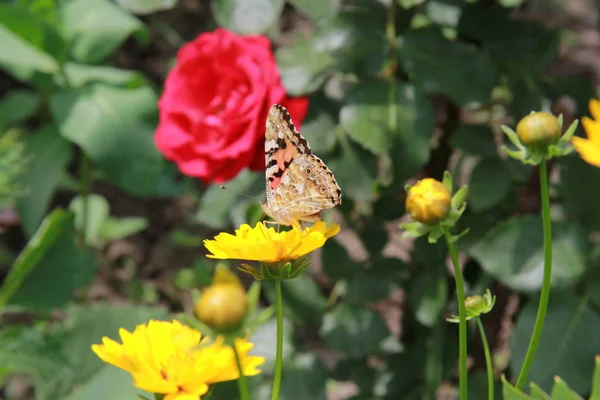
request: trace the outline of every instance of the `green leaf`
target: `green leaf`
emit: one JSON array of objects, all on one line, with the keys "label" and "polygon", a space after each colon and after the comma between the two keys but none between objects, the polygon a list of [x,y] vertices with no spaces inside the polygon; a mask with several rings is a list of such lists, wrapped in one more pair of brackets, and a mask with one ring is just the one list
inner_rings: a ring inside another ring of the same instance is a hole
[{"label": "green leaf", "polygon": [[145,15],[174,8],[177,4],[177,0],[116,0],[120,7],[126,10],[135,14],[141,15]]},{"label": "green leaf", "polygon": [[503,374],[501,378],[503,389],[503,400],[528,400],[532,399],[531,397],[522,392],[517,389],[507,381]]},{"label": "green leaf", "polygon": [[290,3],[296,7],[301,13],[314,20],[317,20],[330,18],[336,14],[340,8],[341,4],[341,0],[290,0]]},{"label": "green leaf", "polygon": [[498,158],[488,158],[480,161],[474,168],[470,177],[469,188],[470,205],[476,213],[488,210],[500,204],[509,194],[512,188],[512,183],[511,174],[505,162]]},{"label": "green leaf", "polygon": [[145,394],[150,398],[147,393],[136,388],[133,384],[131,374],[123,370],[117,368],[111,365],[105,365],[102,369],[89,380],[79,386],[77,390],[65,400],[99,400],[103,399],[120,400],[132,400],[137,398],[136,396]]},{"label": "green leaf", "polygon": [[488,7],[481,3],[468,4],[464,1],[463,9],[458,28],[458,36],[465,39],[479,43],[482,49],[489,51],[493,57],[507,68],[524,73],[531,73],[544,71],[557,57],[559,40],[559,33],[546,27],[539,23],[511,18],[510,10],[499,7]]},{"label": "green leaf", "polygon": [[169,314],[162,308],[153,308],[128,305],[112,305],[103,303],[92,306],[71,306],[67,311],[68,317],[62,330],[55,334],[61,340],[63,353],[67,356],[69,366],[74,370],[76,382],[82,383],[93,377],[96,373],[100,372],[105,364],[91,349],[91,344],[101,344],[104,336],[120,342],[119,329],[122,328],[132,332],[138,324],[145,323],[152,319],[159,320],[170,320]]},{"label": "green leaf", "polygon": [[476,156],[487,157],[497,157],[497,152],[493,134],[489,126],[483,125],[460,125],[453,133],[450,142],[452,146],[465,152]]},{"label": "green leaf", "polygon": [[[577,297],[568,293],[555,293],[550,299],[544,326],[544,330],[529,376],[529,380],[537,383],[543,389],[548,391],[552,385],[554,376],[559,375],[576,391],[580,393],[589,393],[591,386],[591,379],[594,366],[592,354],[600,354],[600,336],[596,334],[600,329],[600,316],[590,308],[586,299]],[[511,353],[510,368],[513,373],[518,373],[523,362],[537,313],[537,301],[532,301],[525,306],[518,317],[511,339]]]},{"label": "green leaf", "polygon": [[551,394],[551,398],[555,400],[583,400],[583,398],[569,388],[567,384],[563,380],[557,376],[555,376],[554,381],[555,383],[552,390]]},{"label": "green leaf", "polygon": [[382,343],[390,334],[386,325],[378,313],[370,309],[355,306],[344,303],[339,303],[335,308],[324,315],[321,327],[321,336],[328,346],[333,349],[342,352],[348,356],[353,357],[363,357],[370,354],[377,354],[384,350],[382,348]]},{"label": "green leaf", "polygon": [[36,73],[49,74],[57,73],[60,69],[60,63],[64,56],[65,44],[59,35],[50,27],[35,16],[24,10],[6,3],[0,3],[0,46],[2,50],[0,54],[0,65],[16,78],[27,81],[35,78]]},{"label": "green leaf", "polygon": [[108,217],[110,212],[110,207],[108,201],[102,196],[95,194],[89,194],[86,199],[80,196],[73,197],[68,208],[75,214],[75,227],[77,231],[82,231],[84,228],[83,224],[84,220],[84,214],[86,214],[86,224],[84,234],[84,240],[87,245],[92,245],[98,241],[101,228]]},{"label": "green leaf", "polygon": [[595,230],[600,226],[600,202],[596,201],[600,196],[600,185],[594,185],[589,182],[600,182],[600,169],[586,163],[576,155],[570,155],[557,159],[560,166],[561,179],[559,186],[560,195],[564,200],[567,210],[573,213],[584,227],[588,229]]},{"label": "green leaf", "polygon": [[402,63],[410,75],[415,86],[427,93],[442,93],[447,95],[459,105],[464,106],[473,103],[480,103],[487,104],[497,80],[493,63],[489,54],[448,39],[437,29],[432,28],[413,30],[403,36],[401,49],[398,54]]},{"label": "green leaf", "polygon": [[70,43],[69,47],[71,56],[75,61],[92,64],[101,62],[114,52],[132,33],[141,31],[145,28],[138,19],[125,12],[108,0],[71,0],[61,2],[60,13],[62,34]]},{"label": "green leaf", "polygon": [[40,105],[40,96],[35,92],[24,89],[15,89],[5,94],[5,95],[0,101],[0,133],[9,128],[14,124],[25,120],[34,114]]},{"label": "green leaf", "polygon": [[310,106],[308,114],[301,127],[301,133],[307,140],[310,144],[313,153],[318,154],[323,154],[331,151],[334,147],[337,141],[336,129],[337,125],[336,121],[339,110],[329,102],[318,96],[312,96],[310,99]]},{"label": "green leaf", "polygon": [[338,184],[343,188],[343,194],[357,201],[367,201],[372,199],[374,195],[375,183],[377,175],[377,159],[375,155],[369,151],[354,143],[344,136],[341,141],[341,154],[327,163],[334,173]]},{"label": "green leaf", "polygon": [[282,382],[280,399],[285,400],[307,399],[316,400],[326,400],[326,395],[325,391],[326,385],[327,369],[318,357],[313,353],[298,354],[293,360],[284,363],[282,374],[286,378]]},{"label": "green leaf", "polygon": [[[542,224],[541,216],[527,216],[507,220],[500,223],[469,249],[469,254],[478,261],[484,270],[507,286],[514,290],[525,292],[536,292],[541,288],[544,262]],[[554,222],[552,226],[553,261],[552,282],[553,287],[566,287],[577,281],[585,271],[586,265],[585,257],[587,244],[585,232],[575,222],[570,224]]]},{"label": "green leaf", "polygon": [[27,10],[30,14],[34,15],[46,23],[50,26],[55,27],[57,26],[58,18],[58,2],[54,0],[14,0],[13,3],[19,6],[20,9]]},{"label": "green leaf", "polygon": [[78,88],[95,83],[104,83],[108,85],[132,88],[143,86],[145,79],[142,74],[137,71],[126,70],[107,66],[99,66],[87,65],[69,62],[64,65],[65,73],[72,88]]},{"label": "green leaf", "polygon": [[600,356],[596,355],[595,358],[595,365],[592,383],[592,389],[590,397],[590,400],[599,400],[600,398]]},{"label": "green leaf", "polygon": [[133,235],[146,229],[149,225],[148,219],[143,217],[125,217],[121,218],[109,217],[104,220],[99,232],[99,236],[103,241],[110,242],[114,241]]},{"label": "green leaf", "polygon": [[123,89],[98,84],[75,91],[64,91],[53,94],[50,100],[50,110],[58,125],[61,135],[80,146],[89,158],[97,164],[110,180],[131,194],[142,196],[152,195],[156,193],[164,165],[164,161],[154,145],[153,139],[154,121],[156,110],[156,96],[150,88],[142,87],[135,89]]},{"label": "green leaf", "polygon": [[[286,315],[296,322],[304,325],[313,323],[318,323],[321,316],[324,312],[326,308],[326,301],[319,288],[308,274],[304,274],[293,280],[284,280],[281,282],[284,311]],[[265,281],[263,287],[268,298],[273,305],[275,302],[275,290],[272,281]]]},{"label": "green leaf", "polygon": [[552,398],[545,393],[538,385],[533,382],[530,382],[531,394],[532,399],[537,400],[552,400]]},{"label": "green leaf", "polygon": [[283,8],[284,0],[216,0],[211,2],[211,7],[215,19],[218,24],[225,28],[243,35],[264,33],[276,23]]},{"label": "green leaf", "polygon": [[363,268],[360,263],[351,259],[346,249],[335,240],[330,240],[323,246],[321,254],[322,267],[324,271],[331,279],[335,280],[346,279],[351,277]]},{"label": "green leaf", "polygon": [[442,321],[443,312],[447,308],[446,282],[445,277],[440,276],[430,269],[426,269],[417,274],[409,287],[409,300],[412,305],[417,321],[426,326],[431,327]]},{"label": "green leaf", "polygon": [[216,229],[225,227],[229,224],[232,210],[235,204],[243,200],[244,195],[251,195],[265,191],[263,176],[245,169],[232,180],[228,182],[224,189],[219,186],[214,185],[209,187],[202,197],[199,209],[197,213],[194,217],[194,221]]},{"label": "green leaf", "polygon": [[36,132],[22,137],[25,147],[25,157],[28,163],[24,173],[20,178],[21,184],[28,191],[28,195],[18,199],[16,205],[22,227],[26,236],[31,237],[38,227],[46,212],[49,203],[71,158],[71,145],[59,135],[55,127],[47,126]]},{"label": "green leaf", "polygon": [[90,253],[77,247],[75,238],[74,223],[74,216],[70,213],[63,210],[54,210],[45,220],[14,263],[0,291],[0,306],[7,304],[17,305],[40,312],[48,312],[54,308],[63,306],[71,300],[74,291],[89,283],[93,277],[96,266],[96,261]]},{"label": "green leaf", "polygon": [[329,54],[328,49],[318,45],[320,43],[313,38],[296,37],[294,41],[291,45],[279,47],[276,52],[276,58],[282,81],[287,93],[294,96],[304,95],[315,91],[322,86],[328,77],[334,64],[334,58]]},{"label": "green leaf", "polygon": [[43,400],[51,400],[58,399],[71,388],[74,380],[74,372],[69,366],[65,355],[61,350],[61,343],[54,338],[44,335],[43,330],[38,327],[18,327],[4,327],[0,332],[0,365],[3,371],[24,373],[32,378],[35,388],[36,399]]}]

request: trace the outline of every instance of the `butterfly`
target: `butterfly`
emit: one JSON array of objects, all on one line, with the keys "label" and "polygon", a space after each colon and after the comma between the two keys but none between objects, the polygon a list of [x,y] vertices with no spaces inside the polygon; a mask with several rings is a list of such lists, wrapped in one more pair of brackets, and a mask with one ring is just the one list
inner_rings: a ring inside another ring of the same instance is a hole
[{"label": "butterfly", "polygon": [[275,103],[271,108],[267,117],[265,137],[266,185],[266,202],[261,203],[264,212],[281,225],[292,225],[300,228],[299,221],[316,222],[321,219],[320,213],[341,203],[341,190],[336,181],[333,174],[320,158],[312,154],[311,149],[307,141],[296,129],[286,108]]}]

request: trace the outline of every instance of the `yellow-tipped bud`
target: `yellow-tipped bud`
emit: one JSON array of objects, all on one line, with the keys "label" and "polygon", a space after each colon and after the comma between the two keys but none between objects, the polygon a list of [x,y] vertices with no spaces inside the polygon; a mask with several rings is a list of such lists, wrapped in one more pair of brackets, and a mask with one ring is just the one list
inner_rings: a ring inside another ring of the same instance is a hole
[{"label": "yellow-tipped bud", "polygon": [[406,210],[413,220],[430,225],[442,221],[447,215],[450,209],[451,201],[451,192],[443,183],[431,178],[425,178],[417,183],[409,189],[406,201]]},{"label": "yellow-tipped bud", "polygon": [[194,307],[194,313],[198,319],[213,329],[220,332],[231,330],[237,328],[242,322],[248,309],[248,302],[246,290],[237,276],[227,268],[219,265],[213,277],[212,285],[205,288],[202,293],[201,297]]},{"label": "yellow-tipped bud", "polygon": [[476,296],[470,296],[465,299],[465,305],[466,309],[478,314],[483,312],[487,308],[487,304],[482,296],[478,295],[474,295]]},{"label": "yellow-tipped bud", "polygon": [[516,130],[519,139],[524,146],[544,146],[556,143],[560,138],[562,134],[561,129],[561,124],[558,118],[546,112],[534,112],[521,119],[517,125]]},{"label": "yellow-tipped bud", "polygon": [[204,290],[200,299],[195,305],[194,310],[196,317],[201,321],[210,327],[218,331],[224,331],[235,328],[240,325],[247,311],[248,303],[246,291],[240,286],[229,284],[217,285],[208,287]]}]

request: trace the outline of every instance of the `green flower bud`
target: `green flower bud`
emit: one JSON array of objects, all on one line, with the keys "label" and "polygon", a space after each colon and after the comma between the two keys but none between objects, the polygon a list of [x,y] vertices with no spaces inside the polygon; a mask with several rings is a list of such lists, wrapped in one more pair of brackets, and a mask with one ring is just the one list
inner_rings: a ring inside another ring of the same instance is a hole
[{"label": "green flower bud", "polygon": [[225,284],[215,284],[204,289],[201,297],[194,307],[194,313],[198,319],[216,331],[223,332],[237,328],[243,320],[246,314],[248,307],[248,301],[246,292],[243,286],[233,283],[227,283]]}]

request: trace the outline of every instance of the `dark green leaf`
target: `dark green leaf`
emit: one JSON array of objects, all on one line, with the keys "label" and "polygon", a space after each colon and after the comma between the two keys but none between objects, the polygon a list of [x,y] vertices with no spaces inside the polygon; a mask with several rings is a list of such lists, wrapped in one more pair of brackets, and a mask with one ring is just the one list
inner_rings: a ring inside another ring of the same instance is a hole
[{"label": "dark green leaf", "polygon": [[27,11],[11,5],[5,2],[0,4],[0,45],[2,49],[0,53],[0,65],[10,73],[19,79],[27,81],[35,78],[37,72],[45,74],[57,73],[60,69],[60,63],[64,56],[65,44],[58,34],[41,20]]},{"label": "dark green leaf", "polygon": [[[95,194],[89,194],[85,199],[79,195],[72,199],[69,208],[75,215],[75,229],[79,232],[83,231],[86,245],[92,245],[98,241],[101,228],[108,217],[110,213],[110,207],[108,201],[102,196]],[[85,221],[85,227],[83,226],[84,220],[84,213],[86,218]]]},{"label": "dark green leaf", "polygon": [[25,145],[25,153],[28,164],[24,174],[20,177],[22,186],[26,188],[28,195],[18,199],[16,204],[20,219],[21,226],[28,237],[32,236],[46,212],[49,203],[71,157],[71,145],[61,137],[54,126],[47,126],[39,131],[25,136],[22,139]]},{"label": "dark green leaf", "polygon": [[469,203],[475,212],[480,212],[488,210],[496,206],[504,200],[510,193],[512,186],[511,174],[505,162],[498,158],[489,158],[480,161],[475,167],[472,172],[469,184]]},{"label": "dark green leaf", "polygon": [[71,56],[74,60],[84,63],[97,63],[105,59],[123,43],[131,33],[143,30],[142,22],[107,0],[69,0],[61,2],[60,13],[61,23],[60,27],[64,36],[70,43],[69,47]]},{"label": "dark green leaf", "polygon": [[[326,300],[319,288],[308,274],[304,274],[293,280],[285,280],[281,282],[284,307],[284,311],[292,320],[303,325],[313,323],[318,323],[321,316],[326,308]],[[271,303],[275,304],[275,295],[274,286],[269,282],[265,281],[263,288]]]},{"label": "dark green leaf", "polygon": [[443,36],[439,30],[428,28],[412,31],[403,36],[402,46],[399,52],[401,60],[416,86],[427,93],[442,93],[447,95],[460,105],[465,106],[472,103],[488,103],[491,95],[492,90],[496,83],[496,76],[494,66],[490,57],[486,52],[478,51]]},{"label": "dark green leaf", "polygon": [[338,11],[341,5],[341,0],[290,0],[290,3],[294,5],[299,11],[314,20],[326,19],[335,15]]},{"label": "dark green leaf", "polygon": [[323,364],[314,353],[298,354],[294,359],[285,363],[283,368],[282,375],[286,377],[282,381],[281,394],[280,398],[283,400],[294,400],[301,399],[322,400],[326,399],[325,387],[327,374],[327,370]]},{"label": "dark green leaf", "polygon": [[324,272],[331,278],[335,280],[349,278],[362,269],[364,268],[360,263],[351,259],[346,249],[335,240],[330,240],[322,247],[322,264]]},{"label": "dark green leaf", "polygon": [[74,226],[74,215],[62,210],[56,210],[49,215],[14,263],[0,291],[0,305],[7,302],[40,312],[48,312],[54,308],[63,306],[71,300],[75,290],[80,288],[90,282],[95,271],[96,261],[92,254],[79,248],[76,244]]},{"label": "dark green leaf", "polygon": [[571,156],[561,157],[558,161],[560,166],[561,178],[559,188],[560,194],[564,199],[565,205],[568,211],[572,212],[577,218],[587,229],[596,230],[600,224],[600,204],[597,200],[600,196],[600,185],[589,184],[592,182],[600,182],[600,169],[586,163],[576,155],[569,155]]},{"label": "dark green leaf", "polygon": [[215,19],[219,25],[225,28],[241,34],[257,34],[264,33],[276,23],[283,8],[284,0],[216,0],[210,3]]},{"label": "dark green leaf", "polygon": [[465,152],[476,156],[487,157],[497,157],[497,152],[493,134],[489,126],[483,125],[462,125],[452,133],[451,142],[452,147],[459,149]]},{"label": "dark green leaf", "polygon": [[532,399],[537,400],[552,400],[552,398],[545,393],[536,383],[530,381],[531,397]]},{"label": "dark green leaf", "polygon": [[392,280],[387,271],[379,271],[372,269],[366,270],[362,268],[347,282],[346,293],[344,299],[347,303],[358,304],[368,304],[388,298],[392,291],[400,286]]},{"label": "dark green leaf", "polygon": [[323,154],[332,150],[337,140],[337,117],[339,110],[336,106],[322,96],[315,95],[310,98],[310,106],[308,114],[301,128],[301,134],[309,141],[312,151],[316,154]]},{"label": "dark green leaf", "polygon": [[32,91],[24,89],[16,89],[7,93],[0,101],[0,132],[1,132],[9,128],[14,124],[27,119],[35,113],[39,106],[40,102],[40,96],[36,93]]},{"label": "dark green leaf", "polygon": [[14,0],[13,3],[18,5],[22,9],[27,10],[30,14],[34,15],[52,27],[56,27],[58,22],[58,2],[54,0]]},{"label": "dark green leaf", "polygon": [[442,321],[443,311],[445,311],[447,306],[447,284],[445,275],[436,274],[433,267],[428,269],[423,269],[414,279],[409,286],[408,298],[413,307],[416,319],[423,325],[430,327]]},{"label": "dark green leaf", "polygon": [[321,336],[330,348],[340,351],[351,357],[360,357],[372,354],[379,354],[382,350],[382,343],[390,334],[386,325],[379,315],[375,311],[366,308],[358,307],[343,303],[339,303],[335,308],[324,315],[323,322],[321,328]]},{"label": "dark green leaf", "polygon": [[123,89],[97,84],[80,90],[58,92],[51,97],[50,104],[51,111],[58,124],[60,132],[64,137],[80,146],[89,158],[96,163],[109,179],[130,193],[142,196],[155,194],[164,166],[164,161],[154,145],[153,134],[157,100],[153,91],[147,87],[132,89]]},{"label": "dark green leaf", "polygon": [[[594,367],[593,354],[600,354],[600,336],[596,334],[600,329],[600,316],[590,308],[586,299],[576,297],[568,293],[556,293],[550,299],[544,326],[544,331],[529,376],[530,381],[536,382],[542,389],[549,391],[556,375],[561,376],[576,391],[580,393],[586,393],[590,392],[592,374]],[[537,313],[538,301],[532,301],[525,306],[518,318],[511,339],[511,353],[510,368],[513,373],[518,373],[523,362]]]},{"label": "dark green leaf", "polygon": [[511,69],[527,73],[543,71],[557,56],[559,40],[558,32],[545,27],[541,24],[533,21],[511,18],[510,10],[498,6],[494,7],[488,7],[481,3],[470,4],[465,2],[459,24],[458,31],[459,36],[480,44],[482,48],[489,51],[500,63],[505,64]]},{"label": "dark green leaf", "polygon": [[176,5],[178,0],[116,0],[120,7],[135,14],[144,15],[166,10],[174,8]]},{"label": "dark green leaf", "polygon": [[373,198],[377,173],[377,159],[374,154],[349,140],[344,136],[341,141],[341,153],[338,157],[331,160],[328,164],[331,169],[334,173],[338,183],[342,189],[344,195],[358,201],[367,201]]},{"label": "dark green leaf", "polygon": [[252,196],[257,194],[259,190],[264,191],[264,185],[263,176],[245,169],[232,180],[228,182],[224,189],[215,185],[209,187],[203,196],[197,213],[194,218],[195,221],[213,228],[223,228],[229,224],[231,216],[231,212],[235,204],[241,201],[244,195]]},{"label": "dark green leaf", "polygon": [[[544,262],[542,225],[541,216],[529,216],[510,219],[503,222],[487,233],[481,240],[470,248],[469,252],[481,265],[485,271],[512,289],[525,292],[534,292],[540,289],[543,275]],[[553,287],[566,287],[577,281],[585,271],[586,265],[585,257],[587,244],[585,232],[579,225],[573,223],[569,224],[554,222],[552,226],[553,259],[552,282]]]}]

